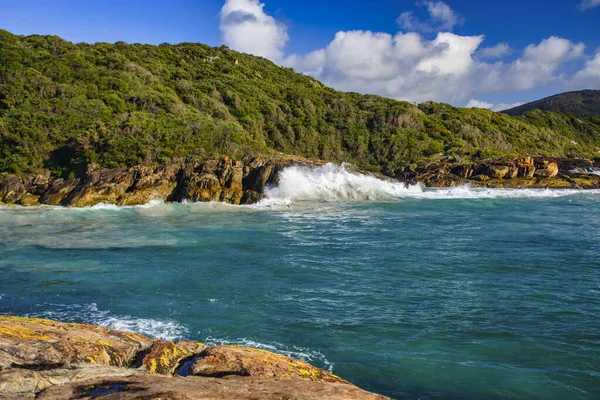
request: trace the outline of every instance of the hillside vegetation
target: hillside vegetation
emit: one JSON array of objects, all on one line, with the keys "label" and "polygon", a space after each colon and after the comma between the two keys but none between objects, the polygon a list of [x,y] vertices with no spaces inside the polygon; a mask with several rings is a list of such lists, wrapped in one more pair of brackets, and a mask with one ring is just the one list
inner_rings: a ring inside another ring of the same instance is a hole
[{"label": "hillside vegetation", "polygon": [[600,90],[584,90],[564,93],[552,96],[503,111],[503,113],[513,116],[518,116],[532,110],[538,110],[558,112],[564,112],[581,115],[589,115],[591,114],[600,115]]},{"label": "hillside vegetation", "polygon": [[338,92],[309,77],[278,66],[265,59],[237,52],[224,47],[216,48],[194,43],[158,46],[121,43],[73,44],[55,36],[16,36],[0,29],[0,173],[28,174],[46,170],[62,175],[77,174],[91,163],[111,168],[153,163],[167,163],[173,158],[190,156],[205,159],[226,155],[235,158],[263,155],[274,158],[284,154],[354,163],[359,167],[378,171],[393,170],[422,160],[500,158],[525,155],[574,156],[593,157],[600,149],[600,117],[572,115],[534,111],[517,118],[481,109],[460,109],[445,104],[425,103],[418,106],[376,96]]}]

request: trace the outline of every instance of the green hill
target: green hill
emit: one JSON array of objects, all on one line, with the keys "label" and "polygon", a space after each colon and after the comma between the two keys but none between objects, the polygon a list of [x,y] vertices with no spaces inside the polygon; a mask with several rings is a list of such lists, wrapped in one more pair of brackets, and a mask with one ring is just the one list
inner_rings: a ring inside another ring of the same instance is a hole
[{"label": "green hill", "polygon": [[45,169],[61,175],[76,174],[91,163],[111,168],[153,163],[166,163],[177,157],[215,158],[224,155],[239,159],[260,154],[270,157],[292,155],[353,163],[359,167],[378,171],[393,170],[422,160],[494,158],[533,155],[593,157],[600,149],[600,116],[576,116],[535,111],[518,118],[480,109],[460,109],[445,104],[425,103],[418,106],[376,96],[338,92],[309,77],[278,66],[265,59],[237,52],[224,47],[216,48],[194,43],[158,46],[121,43],[73,44],[55,36],[16,36],[0,29],[0,173],[32,174]]},{"label": "green hill", "polygon": [[577,91],[564,93],[552,96],[503,111],[503,113],[513,116],[518,116],[533,110],[539,110],[557,112],[563,112],[580,115],[600,115],[600,90],[584,90],[582,91]]}]

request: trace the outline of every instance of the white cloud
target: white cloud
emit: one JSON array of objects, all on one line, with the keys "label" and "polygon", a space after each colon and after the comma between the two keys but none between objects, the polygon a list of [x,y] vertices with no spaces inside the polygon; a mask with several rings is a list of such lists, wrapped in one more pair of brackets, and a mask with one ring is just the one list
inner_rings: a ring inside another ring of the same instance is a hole
[{"label": "white cloud", "polygon": [[426,21],[422,21],[417,18],[412,11],[408,11],[401,14],[397,20],[397,24],[402,28],[408,31],[426,32],[445,31],[450,31],[456,26],[464,24],[464,19],[445,3],[441,1],[420,1],[416,4],[421,7],[426,7],[430,18]]},{"label": "white cloud", "polygon": [[[507,43],[500,43],[492,47],[480,48],[485,36],[463,36],[447,32],[439,32],[431,41],[418,32],[399,32],[394,35],[388,33],[365,31],[339,31],[327,46],[304,55],[292,54],[284,58],[283,51],[288,38],[286,27],[264,12],[264,5],[257,0],[226,0],[221,12],[221,29],[224,43],[234,49],[266,57],[278,63],[310,75],[339,90],[378,94],[386,97],[417,102],[432,100],[472,106],[499,110],[513,107],[518,104],[493,104],[475,99],[488,93],[505,93],[549,87],[580,88],[600,88],[600,49],[579,71],[567,76],[564,65],[572,66],[585,56],[585,45],[554,36],[549,37],[536,44],[531,44],[524,49],[519,57],[511,62],[493,61],[513,51]],[[440,1],[425,1],[416,4],[427,7],[430,18],[425,24],[443,30],[452,28],[463,21],[447,4]],[[411,20],[415,29],[422,29],[421,21]]]},{"label": "white cloud", "polygon": [[224,44],[236,50],[264,57],[276,61],[282,58],[285,45],[288,40],[287,27],[263,11],[264,5],[257,0],[227,0],[220,12],[220,28],[222,35],[222,40]]},{"label": "white cloud", "polygon": [[543,40],[540,44],[527,46],[524,52],[523,60],[548,64],[556,63],[583,56],[585,46],[583,43],[575,44],[565,39],[553,36]]},{"label": "white cloud", "polygon": [[[500,62],[488,62],[475,58],[484,36],[462,36],[447,32],[440,32],[434,40],[428,40],[417,33],[398,33],[394,36],[389,34],[366,31],[337,32],[329,46],[304,56],[294,55],[284,60],[284,64],[311,75],[336,89],[376,94],[401,100],[420,101],[432,100],[463,104],[477,94],[498,93],[542,88],[552,84],[566,86],[569,80],[561,72],[563,64],[582,56],[585,46],[562,38],[552,37],[543,40],[539,43],[527,46],[519,58],[510,63]],[[586,74],[581,73],[581,80],[595,79],[595,62],[589,60]],[[493,104],[488,107],[493,110],[510,108],[511,104]]]},{"label": "white cloud", "polygon": [[583,11],[587,10],[588,9],[593,8],[597,6],[600,6],[600,0],[582,0],[580,4],[579,3],[579,8]]},{"label": "white cloud", "polygon": [[471,56],[479,46],[483,40],[484,36],[460,36],[450,33],[439,33],[435,40],[431,42],[434,48],[443,49],[425,57],[416,66],[415,70],[437,75],[462,75],[468,72],[473,62]]},{"label": "white cloud", "polygon": [[600,50],[599,48],[596,54],[592,59],[587,61],[582,69],[575,74],[570,84],[570,88],[577,89],[600,89]]},{"label": "white cloud", "polygon": [[480,59],[499,59],[504,57],[512,53],[513,51],[507,43],[498,43],[497,45],[490,47],[481,48],[477,53],[477,57]]}]

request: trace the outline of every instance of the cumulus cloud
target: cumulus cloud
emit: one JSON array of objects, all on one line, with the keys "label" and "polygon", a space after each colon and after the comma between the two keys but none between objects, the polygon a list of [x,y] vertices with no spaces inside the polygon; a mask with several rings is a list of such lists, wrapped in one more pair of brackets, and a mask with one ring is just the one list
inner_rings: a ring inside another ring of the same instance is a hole
[{"label": "cumulus cloud", "polygon": [[224,44],[236,50],[264,57],[276,61],[282,58],[285,45],[288,40],[287,27],[264,12],[264,4],[256,0],[226,0],[220,12],[220,28],[222,35],[222,40]]},{"label": "cumulus cloud", "polygon": [[540,44],[527,46],[524,52],[523,60],[548,64],[556,63],[583,56],[585,46],[583,43],[575,44],[568,40],[554,36],[553,36],[543,40]]},{"label": "cumulus cloud", "polygon": [[[432,40],[428,40],[418,33],[398,33],[394,35],[368,31],[349,31],[337,33],[329,45],[305,56],[294,55],[284,60],[284,64],[311,75],[340,90],[373,93],[402,100],[419,101],[433,100],[454,103],[467,102],[474,94],[497,93],[541,88],[553,84],[566,84],[565,78],[560,72],[563,65],[572,60],[583,56],[585,46],[562,38],[550,37],[527,47],[514,62],[487,62],[478,57],[484,36],[462,36],[447,32],[441,32]],[[590,60],[587,74],[581,74],[580,81],[594,79],[596,69],[594,62]],[[489,109],[510,108],[511,104],[493,105]]]},{"label": "cumulus cloud", "polygon": [[594,57],[586,62],[583,68],[575,74],[570,84],[570,88],[577,89],[600,89],[600,50],[599,48]]},{"label": "cumulus cloud", "polygon": [[[307,54],[283,55],[288,36],[286,27],[264,11],[264,5],[257,0],[227,0],[221,11],[221,29],[223,42],[234,49],[266,57],[280,64],[312,76],[339,90],[378,94],[387,97],[415,102],[431,100],[491,109],[500,110],[513,107],[518,104],[493,104],[475,99],[490,93],[505,93],[549,87],[580,88],[600,88],[600,50],[585,62],[585,45],[554,36],[528,46],[511,62],[501,61],[506,54],[518,52],[504,42],[490,47],[481,47],[485,36],[462,36],[446,31],[463,22],[462,18],[442,1],[424,1],[417,4],[427,8],[429,20],[424,22],[405,17],[402,24],[423,31],[425,26],[440,29],[434,39],[428,39],[418,32],[398,32],[394,34],[358,30],[337,32],[328,45]],[[563,72],[574,67],[577,62],[582,66],[578,72],[568,75]]]},{"label": "cumulus cloud", "polygon": [[456,26],[462,25],[465,20],[448,5],[441,1],[420,1],[416,3],[420,7],[425,7],[429,15],[428,19],[423,21],[416,17],[412,11],[408,11],[401,14],[397,20],[397,24],[403,29],[407,31],[425,32],[450,31]]},{"label": "cumulus cloud", "polygon": [[480,59],[500,59],[514,52],[507,43],[498,43],[497,45],[490,47],[481,48],[477,53],[477,57]]},{"label": "cumulus cloud", "polygon": [[588,9],[593,8],[597,6],[600,6],[600,0],[582,0],[579,5],[579,8],[583,11],[587,10]]},{"label": "cumulus cloud", "polygon": [[389,34],[366,31],[338,32],[328,46],[305,56],[294,55],[285,59],[284,64],[304,72],[313,71],[313,76],[338,89],[374,93],[403,100],[420,101],[435,99],[452,99],[464,96],[459,84],[470,72],[474,64],[472,55],[483,40],[483,36],[461,36],[446,32],[439,33],[435,39],[427,40],[417,33],[404,33],[400,32],[393,36]]}]

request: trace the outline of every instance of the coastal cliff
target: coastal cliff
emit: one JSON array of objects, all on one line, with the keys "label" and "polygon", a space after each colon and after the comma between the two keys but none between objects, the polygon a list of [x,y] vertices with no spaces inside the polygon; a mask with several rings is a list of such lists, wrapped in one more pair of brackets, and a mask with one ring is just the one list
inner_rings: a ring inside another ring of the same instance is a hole
[{"label": "coastal cliff", "polygon": [[189,341],[172,342],[150,338],[136,333],[118,331],[94,325],[64,323],[43,319],[0,316],[0,399],[83,399],[92,398],[115,399],[154,398],[185,399],[289,399],[385,399],[386,397],[366,392],[341,378],[307,363],[263,350],[236,346],[206,346],[202,343]]},{"label": "coastal cliff", "polygon": [[[111,169],[89,168],[82,178],[63,179],[47,173],[24,178],[14,175],[10,175],[0,180],[0,203],[33,206],[41,204],[80,207],[91,206],[101,203],[121,205],[141,205],[153,200],[172,202],[197,202],[218,201],[236,205],[256,203],[264,197],[264,188],[278,183],[280,173],[286,166],[299,165],[316,168],[324,163],[302,159],[291,159],[284,161],[272,161],[256,158],[249,162],[233,161],[226,157],[219,161],[213,160],[198,162],[188,160],[165,166],[138,166],[126,169]],[[439,163],[422,163],[396,171],[390,170],[380,177],[410,184],[420,183],[429,187],[449,187],[461,185],[480,187],[521,188],[591,189],[600,188],[600,162],[596,160],[525,157],[508,161],[485,161],[465,164],[453,162]]]}]

